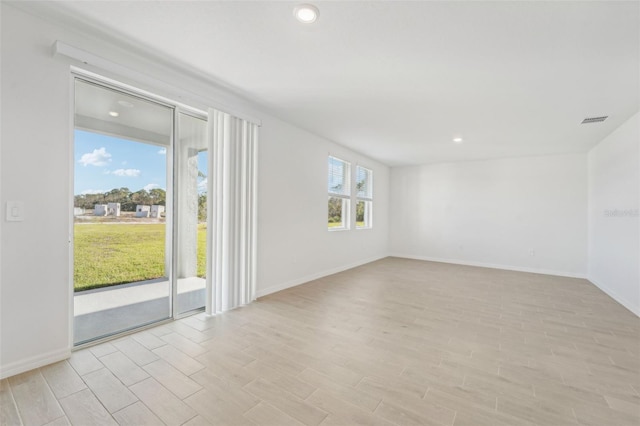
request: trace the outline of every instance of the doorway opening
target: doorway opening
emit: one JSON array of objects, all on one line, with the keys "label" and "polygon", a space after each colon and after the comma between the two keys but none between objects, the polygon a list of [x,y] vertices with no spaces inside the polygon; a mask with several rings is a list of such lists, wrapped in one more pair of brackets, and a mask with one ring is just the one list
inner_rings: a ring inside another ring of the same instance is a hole
[{"label": "doorway opening", "polygon": [[206,237],[206,193],[206,163],[206,117],[184,114],[178,106],[165,103],[81,77],[74,80],[75,98],[74,125],[74,206],[73,231],[74,344],[79,345],[204,308],[205,303]]}]

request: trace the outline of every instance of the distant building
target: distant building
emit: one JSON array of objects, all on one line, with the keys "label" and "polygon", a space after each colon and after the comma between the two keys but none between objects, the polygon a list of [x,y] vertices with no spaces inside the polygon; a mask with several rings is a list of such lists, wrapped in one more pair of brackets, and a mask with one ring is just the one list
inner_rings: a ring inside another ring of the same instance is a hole
[{"label": "distant building", "polygon": [[107,215],[110,216],[120,216],[121,208],[121,204],[119,203],[108,203],[107,208]]},{"label": "distant building", "polygon": [[106,216],[108,207],[106,204],[96,204],[94,207],[94,216]]},{"label": "distant building", "polygon": [[85,209],[83,208],[78,207],[74,207],[74,216],[78,216],[86,214],[85,213]]},{"label": "distant building", "polygon": [[150,216],[153,218],[160,218],[162,213],[166,212],[165,211],[165,206],[159,205],[152,205],[151,207]]},{"label": "distant building", "polygon": [[137,204],[136,209],[135,217],[140,218],[149,217],[151,209],[151,206],[145,205],[138,205]]}]

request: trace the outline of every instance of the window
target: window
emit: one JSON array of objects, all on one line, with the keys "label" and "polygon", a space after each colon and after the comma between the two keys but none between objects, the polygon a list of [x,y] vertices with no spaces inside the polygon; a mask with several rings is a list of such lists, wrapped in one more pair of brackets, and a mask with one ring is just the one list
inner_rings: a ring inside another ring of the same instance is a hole
[{"label": "window", "polygon": [[373,172],[369,169],[360,166],[356,166],[356,229],[364,229],[372,227],[372,220],[373,186]]},{"label": "window", "polygon": [[351,171],[350,163],[339,159],[335,157],[329,156],[328,161],[328,230],[345,230],[349,229],[349,218],[351,190],[350,185],[351,175]]}]

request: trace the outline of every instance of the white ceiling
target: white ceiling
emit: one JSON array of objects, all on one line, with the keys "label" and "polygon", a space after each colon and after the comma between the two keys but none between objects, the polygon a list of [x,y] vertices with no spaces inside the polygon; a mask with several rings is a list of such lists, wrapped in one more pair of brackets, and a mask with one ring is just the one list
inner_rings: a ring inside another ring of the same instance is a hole
[{"label": "white ceiling", "polygon": [[[75,109],[74,124],[76,128],[158,145],[169,145],[173,128],[173,110],[169,107],[157,104],[144,99],[100,86],[81,80],[76,80],[74,89],[75,97]],[[109,114],[118,113],[116,117]]]},{"label": "white ceiling", "polygon": [[[262,105],[265,110],[294,124],[391,165],[398,165],[587,151],[640,108],[640,2],[414,2],[336,2],[312,1],[320,10],[319,21],[307,27],[292,18],[293,6],[303,2],[177,1],[59,2],[64,11],[99,28],[126,38],[149,51],[160,54],[226,84]],[[610,115],[604,123],[581,125],[583,117]],[[452,143],[455,134],[464,137],[462,145]]]}]

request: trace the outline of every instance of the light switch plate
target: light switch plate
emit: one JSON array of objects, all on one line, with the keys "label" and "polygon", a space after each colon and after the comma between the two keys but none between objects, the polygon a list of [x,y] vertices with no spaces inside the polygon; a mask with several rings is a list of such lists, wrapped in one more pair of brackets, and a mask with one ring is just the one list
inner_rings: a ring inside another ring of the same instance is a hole
[{"label": "light switch plate", "polygon": [[6,221],[24,221],[23,213],[24,207],[22,201],[7,201],[6,206]]}]

